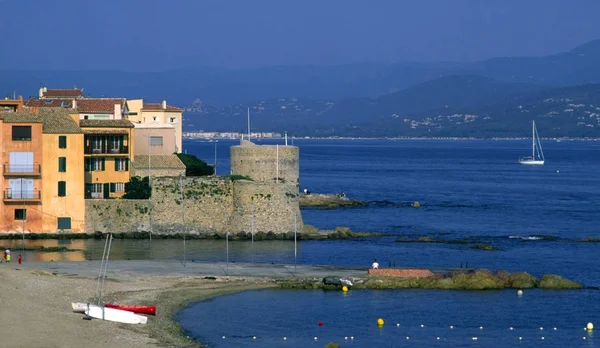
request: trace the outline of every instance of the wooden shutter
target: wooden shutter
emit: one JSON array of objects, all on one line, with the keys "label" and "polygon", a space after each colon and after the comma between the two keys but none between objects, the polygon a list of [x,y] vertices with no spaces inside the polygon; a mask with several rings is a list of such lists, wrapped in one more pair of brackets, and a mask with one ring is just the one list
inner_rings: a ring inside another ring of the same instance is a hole
[{"label": "wooden shutter", "polygon": [[59,157],[58,169],[59,172],[66,172],[66,157]]},{"label": "wooden shutter", "polygon": [[105,158],[101,158],[101,170],[104,171],[105,171]]},{"label": "wooden shutter", "polygon": [[103,195],[105,199],[111,198],[110,197],[110,187],[109,183],[104,183],[103,186]]},{"label": "wooden shutter", "polygon": [[116,190],[116,184],[114,183],[110,183],[110,192],[115,192]]},{"label": "wooden shutter", "polygon": [[61,197],[65,197],[66,195],[66,182],[64,181],[59,181],[58,184],[58,196]]},{"label": "wooden shutter", "polygon": [[67,147],[67,137],[65,136],[59,136],[59,148],[64,149]]},{"label": "wooden shutter", "polygon": [[71,228],[71,218],[69,217],[58,217],[57,221],[58,229],[61,230],[70,230]]},{"label": "wooden shutter", "polygon": [[125,170],[128,171],[129,171],[129,160],[127,157],[125,160]]},{"label": "wooden shutter", "polygon": [[91,171],[91,160],[90,158],[86,158],[84,164],[85,162],[85,171]]},{"label": "wooden shutter", "polygon": [[119,170],[118,166],[119,160],[120,159],[116,158],[114,160],[114,170],[117,171]]}]

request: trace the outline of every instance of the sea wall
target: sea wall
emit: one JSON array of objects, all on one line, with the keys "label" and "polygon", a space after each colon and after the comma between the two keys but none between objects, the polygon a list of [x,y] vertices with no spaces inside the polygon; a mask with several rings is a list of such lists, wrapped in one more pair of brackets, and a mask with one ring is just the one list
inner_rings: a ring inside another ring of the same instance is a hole
[{"label": "sea wall", "polygon": [[254,222],[254,233],[264,232],[285,233],[294,231],[294,215],[297,230],[302,232],[303,224],[299,208],[299,195],[297,183],[267,183],[242,180],[233,182],[229,178],[211,177],[182,177],[183,191],[183,200],[179,178],[172,177],[154,178],[152,200],[136,200],[114,199],[109,200],[95,199],[86,199],[86,229],[87,233],[98,232],[146,232],[150,231],[154,234],[170,235],[183,233],[190,234],[223,234],[227,231],[234,233],[251,231]]}]

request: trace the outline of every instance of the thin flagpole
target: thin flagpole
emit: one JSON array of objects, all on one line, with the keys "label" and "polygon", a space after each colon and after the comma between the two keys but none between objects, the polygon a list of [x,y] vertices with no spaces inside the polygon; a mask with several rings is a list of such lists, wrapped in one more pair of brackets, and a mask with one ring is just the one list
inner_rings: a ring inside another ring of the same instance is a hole
[{"label": "thin flagpole", "polygon": [[297,216],[294,212],[294,274],[297,274]]},{"label": "thin flagpole", "polygon": [[185,211],[184,200],[185,194],[184,196],[183,176],[181,172],[180,175],[180,180],[181,202],[181,208],[182,206],[181,213],[182,229],[183,239],[183,243],[184,261],[183,264],[185,268],[187,263],[186,248],[186,241],[184,213]]},{"label": "thin flagpole", "polygon": [[251,222],[251,236],[252,256],[252,261],[254,264],[254,206],[252,203],[251,208],[251,215],[252,213]]},{"label": "thin flagpole", "polygon": [[226,274],[228,275],[229,254],[228,244],[229,238],[229,230],[228,217],[226,213],[225,215],[226,233]]}]

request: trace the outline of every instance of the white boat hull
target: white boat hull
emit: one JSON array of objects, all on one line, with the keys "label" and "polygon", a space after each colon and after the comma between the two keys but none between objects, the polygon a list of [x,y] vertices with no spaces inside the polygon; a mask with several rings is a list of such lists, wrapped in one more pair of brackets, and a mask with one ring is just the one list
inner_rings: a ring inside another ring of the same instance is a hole
[{"label": "white boat hull", "polygon": [[99,306],[93,304],[73,302],[72,305],[73,310],[77,312],[82,312],[89,316],[93,318],[123,323],[132,324],[146,324],[148,318],[144,316],[140,315],[127,311],[111,308],[103,308]]},{"label": "white boat hull", "polygon": [[543,165],[545,161],[543,160],[520,160],[519,162],[520,164],[529,165]]},{"label": "white boat hull", "polygon": [[84,313],[87,308],[88,304],[86,303],[76,302],[72,302],[72,308],[74,312]]}]

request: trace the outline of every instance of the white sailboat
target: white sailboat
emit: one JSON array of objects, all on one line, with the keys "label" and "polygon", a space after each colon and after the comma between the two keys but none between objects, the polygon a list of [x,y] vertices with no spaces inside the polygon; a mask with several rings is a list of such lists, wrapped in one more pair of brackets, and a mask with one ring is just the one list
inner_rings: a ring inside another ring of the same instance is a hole
[{"label": "white sailboat", "polygon": [[532,155],[529,157],[520,158],[519,161],[520,164],[533,165],[543,165],[545,161],[544,155],[535,124],[535,121],[532,121]]}]

